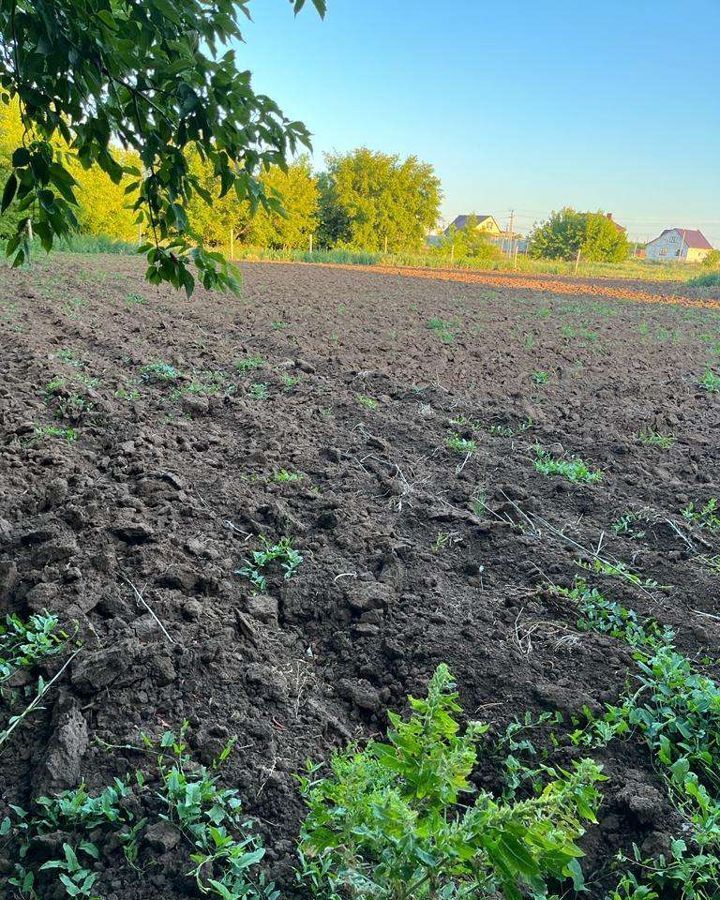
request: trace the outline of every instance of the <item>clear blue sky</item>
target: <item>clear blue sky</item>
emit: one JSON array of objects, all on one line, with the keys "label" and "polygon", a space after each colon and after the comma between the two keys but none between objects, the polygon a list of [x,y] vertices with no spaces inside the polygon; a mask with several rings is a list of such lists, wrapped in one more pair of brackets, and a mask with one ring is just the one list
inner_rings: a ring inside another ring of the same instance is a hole
[{"label": "clear blue sky", "polygon": [[237,61],[254,73],[254,87],[278,100],[287,115],[303,120],[313,133],[315,167],[322,167],[324,151],[345,151],[361,145],[391,153],[414,154],[434,165],[444,188],[443,216],[450,221],[458,213],[492,213],[504,224],[512,207],[521,231],[560,206],[611,211],[635,238],[652,238],[665,226],[698,227],[720,248],[720,0],[604,0],[603,4],[561,0],[515,0],[511,3],[452,0],[328,0],[328,16],[322,22],[310,5],[295,19],[287,0],[255,0]]}]

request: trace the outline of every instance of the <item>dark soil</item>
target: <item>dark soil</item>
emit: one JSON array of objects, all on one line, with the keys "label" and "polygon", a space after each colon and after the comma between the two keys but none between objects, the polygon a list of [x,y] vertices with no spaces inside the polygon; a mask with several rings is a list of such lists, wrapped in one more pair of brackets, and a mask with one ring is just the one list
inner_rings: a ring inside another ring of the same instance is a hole
[{"label": "dark soil", "polygon": [[[131,750],[110,752],[98,742],[136,745],[142,732],[155,736],[188,720],[190,745],[208,763],[232,735],[239,740],[223,771],[223,783],[239,788],[268,845],[267,868],[287,897],[293,896],[294,844],[303,810],[292,773],[355,738],[383,731],[388,707],[403,709],[407,693],[422,694],[437,663],[446,661],[456,676],[467,713],[500,728],[525,711],[559,710],[567,716],[617,700],[633,667],[626,649],[610,638],[578,631],[575,612],[548,594],[546,584],[570,585],[593,549],[626,563],[663,588],[640,589],[619,578],[596,578],[606,594],[677,629],[679,644],[692,654],[717,653],[719,578],[697,561],[697,551],[712,553],[689,538],[681,508],[719,494],[720,395],[704,391],[697,382],[720,348],[719,312],[546,293],[304,266],[246,265],[243,298],[198,294],[191,300],[147,285],[134,258],[55,256],[28,272],[0,268],[0,604],[21,614],[48,609],[78,627],[84,645],[39,712],[22,726],[1,755],[0,788],[4,801],[29,806],[33,797],[86,782],[91,792],[147,762]],[[600,824],[587,835],[584,869],[597,897],[614,852],[634,842],[656,853],[676,824],[650,760],[639,745],[614,743],[601,755],[608,777]],[[194,896],[184,847],[160,853],[152,842],[142,842],[138,873],[117,853],[106,856],[97,892],[107,900]],[[267,595],[254,596],[249,581],[235,573],[262,536],[291,537],[305,559],[292,581],[271,574]],[[532,447],[537,441],[556,455],[578,455],[605,473],[601,484],[586,487],[534,471]],[[153,362],[172,363],[183,375],[176,385],[144,380],[140,369]],[[610,526],[624,514],[644,510],[644,537],[617,536]],[[477,440],[478,451],[467,460],[444,446],[449,431]],[[669,450],[643,444],[637,434],[648,427],[678,438]],[[34,433],[47,424],[77,429],[77,441]],[[282,469],[304,474],[298,482],[277,483],[272,476]],[[236,361],[262,356],[263,368],[238,371]],[[136,597],[135,586],[169,635]],[[547,385],[533,382],[537,370],[549,374]]]}]

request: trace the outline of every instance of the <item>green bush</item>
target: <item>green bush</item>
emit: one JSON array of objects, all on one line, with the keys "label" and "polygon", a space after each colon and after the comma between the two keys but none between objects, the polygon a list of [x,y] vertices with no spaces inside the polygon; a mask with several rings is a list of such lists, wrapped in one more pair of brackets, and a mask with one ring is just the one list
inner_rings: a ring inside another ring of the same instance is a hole
[{"label": "green bush", "polygon": [[689,280],[688,285],[695,287],[711,287],[720,286],[720,272],[707,272]]},{"label": "green bush", "polygon": [[445,665],[440,665],[430,681],[427,699],[410,699],[412,713],[408,721],[391,712],[387,744],[371,740],[363,751],[352,747],[331,757],[329,776],[317,778],[318,767],[309,766],[308,775],[300,778],[301,790],[309,810],[301,832],[299,851],[302,865],[299,877],[315,896],[330,900],[361,898],[379,900],[419,900],[423,898],[492,897],[499,891],[508,899],[521,900],[524,888],[545,897],[546,879],[573,879],[575,891],[583,888],[577,841],[584,833],[584,822],[594,822],[600,796],[595,784],[603,779],[599,767],[589,758],[576,763],[572,772],[545,770],[549,781],[526,800],[497,799],[483,789],[471,805],[459,797],[474,790],[469,778],[477,761],[476,744],[489,726],[471,721],[462,735],[456,717],[461,712],[451,674]]}]

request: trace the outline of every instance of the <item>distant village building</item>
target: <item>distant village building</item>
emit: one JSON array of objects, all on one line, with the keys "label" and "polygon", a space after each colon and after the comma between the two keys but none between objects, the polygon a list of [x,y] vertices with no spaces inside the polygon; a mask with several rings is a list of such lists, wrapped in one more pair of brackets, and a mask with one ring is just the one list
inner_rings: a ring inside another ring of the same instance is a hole
[{"label": "distant village building", "polygon": [[646,245],[645,254],[647,259],[659,261],[667,260],[693,262],[700,262],[713,250],[712,246],[699,230],[673,228],[665,230],[656,238]]},{"label": "distant village building", "polygon": [[449,235],[453,230],[458,231],[467,227],[469,221],[474,218],[476,221],[475,229],[478,231],[486,232],[489,236],[503,236],[504,233],[492,215],[484,215],[473,214],[469,215],[458,215],[451,224],[446,228],[444,234]]},{"label": "distant village building", "polygon": [[444,231],[444,235],[448,236],[452,233],[466,228],[471,220],[475,220],[475,230],[486,235],[491,243],[498,245],[506,252],[516,251],[520,253],[527,252],[529,240],[516,232],[511,235],[507,230],[503,230],[492,215],[468,214],[457,216],[453,221]]}]

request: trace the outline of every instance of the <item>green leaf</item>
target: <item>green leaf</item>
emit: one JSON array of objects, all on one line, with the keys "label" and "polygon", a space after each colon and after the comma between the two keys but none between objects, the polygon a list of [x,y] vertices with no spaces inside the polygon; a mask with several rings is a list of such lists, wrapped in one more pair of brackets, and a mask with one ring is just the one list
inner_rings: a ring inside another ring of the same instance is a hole
[{"label": "green leaf", "polygon": [[31,159],[30,152],[24,147],[19,147],[12,153],[12,165],[16,168],[21,168],[27,166]]},{"label": "green leaf", "polygon": [[18,180],[14,173],[11,173],[5,185],[0,206],[0,212],[5,212],[12,202],[16,193],[18,185]]},{"label": "green leaf", "polygon": [[182,18],[177,12],[171,0],[146,0],[149,4],[151,6],[155,8],[164,16],[176,25],[182,25]]}]

